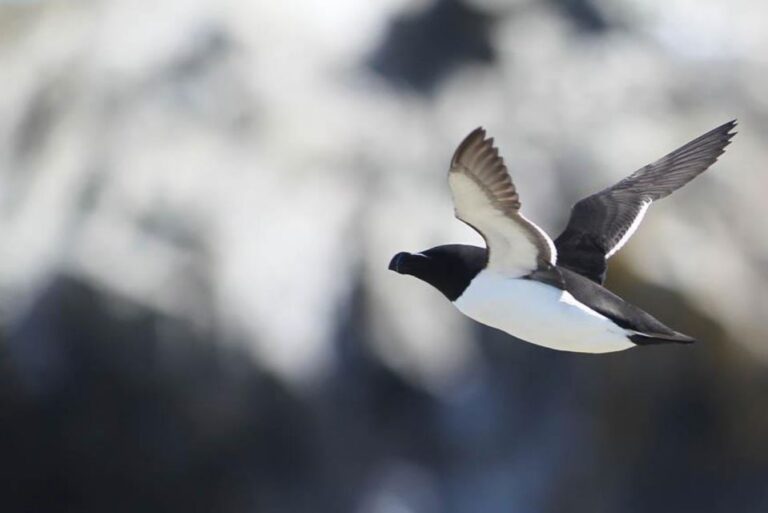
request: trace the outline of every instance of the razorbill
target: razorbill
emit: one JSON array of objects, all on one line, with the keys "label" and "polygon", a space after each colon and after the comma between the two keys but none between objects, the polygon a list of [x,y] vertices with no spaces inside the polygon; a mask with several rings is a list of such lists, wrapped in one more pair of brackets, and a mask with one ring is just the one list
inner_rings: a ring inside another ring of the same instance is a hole
[{"label": "razorbill", "polygon": [[487,248],[456,244],[439,246],[417,253],[400,252],[391,259],[389,270],[414,276],[434,286],[468,317],[532,343],[557,350],[592,353],[615,352],[639,345],[666,343],[692,343],[694,339],[669,328],[649,314],[602,287],[608,259],[622,247],[636,230],[651,203],[672,193],[711,166],[723,152],[734,135],[735,119],[697,138],[653,163],[641,168],[614,185],[579,201],[574,205],[566,229],[553,241],[542,229],[522,215],[518,193],[502,159],[482,128],[475,129],[461,142],[451,160],[448,179],[457,218],[479,232],[485,240]]}]

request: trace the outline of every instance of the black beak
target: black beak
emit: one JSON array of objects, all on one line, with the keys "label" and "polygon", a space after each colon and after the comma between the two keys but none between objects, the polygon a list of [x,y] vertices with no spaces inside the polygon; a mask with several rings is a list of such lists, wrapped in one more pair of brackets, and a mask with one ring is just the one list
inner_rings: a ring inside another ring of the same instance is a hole
[{"label": "black beak", "polygon": [[388,268],[390,270],[400,273],[401,266],[404,261],[410,254],[406,252],[400,252],[393,257],[390,262]]}]

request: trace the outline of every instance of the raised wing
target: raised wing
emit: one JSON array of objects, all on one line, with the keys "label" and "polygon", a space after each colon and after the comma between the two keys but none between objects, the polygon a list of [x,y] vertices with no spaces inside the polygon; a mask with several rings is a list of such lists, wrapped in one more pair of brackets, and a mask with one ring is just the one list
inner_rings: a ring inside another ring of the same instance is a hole
[{"label": "raised wing", "polygon": [[568,225],[555,242],[559,255],[559,265],[575,271],[599,283],[604,281],[607,264],[606,260],[622,247],[636,230],[652,202],[667,196],[687,183],[711,166],[723,152],[735,134],[732,130],[736,124],[735,120],[724,124],[688,143],[655,162],[644,167],[612,186],[581,200],[574,205]]},{"label": "raised wing", "polygon": [[544,231],[521,215],[519,197],[502,159],[493,145],[493,139],[486,139],[484,130],[478,127],[464,139],[453,156],[449,173],[449,184],[452,192],[456,217],[478,231],[486,241],[489,253],[488,267],[511,277],[523,276],[537,270],[549,269],[555,264],[556,252],[554,245]]}]

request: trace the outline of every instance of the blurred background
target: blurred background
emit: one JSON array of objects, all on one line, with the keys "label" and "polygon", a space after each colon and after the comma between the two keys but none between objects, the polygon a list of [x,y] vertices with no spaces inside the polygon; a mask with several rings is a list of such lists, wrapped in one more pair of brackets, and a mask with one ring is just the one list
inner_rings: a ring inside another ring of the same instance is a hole
[{"label": "blurred background", "polygon": [[[646,512],[651,511],[768,512],[768,246],[765,192],[768,188],[768,5],[749,0],[425,0],[252,2],[88,0],[4,1],[0,5],[0,510],[4,512],[335,512],[370,513]],[[481,243],[472,231],[453,218],[446,176],[448,160],[461,137],[480,124],[494,136],[521,192],[525,213],[555,237],[565,224],[571,204],[733,117],[740,119],[739,134],[714,168],[653,209],[609,270],[609,287],[701,343],[683,347],[648,347],[602,356],[559,353],[522,342],[463,318],[439,293],[416,280],[386,271],[391,255],[450,242]]]}]

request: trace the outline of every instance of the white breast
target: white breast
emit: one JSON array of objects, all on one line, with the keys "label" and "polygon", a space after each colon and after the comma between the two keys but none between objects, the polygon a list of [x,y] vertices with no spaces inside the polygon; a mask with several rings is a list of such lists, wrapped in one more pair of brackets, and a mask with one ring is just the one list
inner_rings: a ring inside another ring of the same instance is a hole
[{"label": "white breast", "polygon": [[592,310],[578,301],[568,292],[529,279],[513,279],[485,270],[477,275],[462,295],[454,303],[459,310],[472,319],[538,345],[558,350],[591,353],[603,353],[623,350],[635,346],[627,337],[625,331],[604,316]]}]

